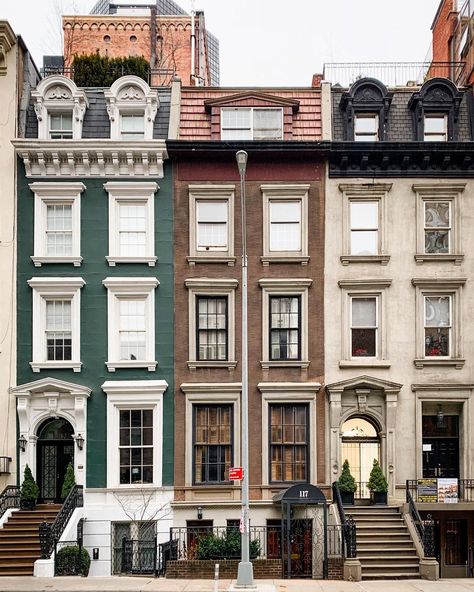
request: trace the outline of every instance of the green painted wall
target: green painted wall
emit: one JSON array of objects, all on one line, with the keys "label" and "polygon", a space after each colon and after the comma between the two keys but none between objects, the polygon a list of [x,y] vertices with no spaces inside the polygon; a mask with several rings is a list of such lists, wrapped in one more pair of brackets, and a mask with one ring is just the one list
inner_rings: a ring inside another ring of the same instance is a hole
[{"label": "green painted wall", "polygon": [[[173,273],[173,214],[171,165],[165,163],[164,179],[147,178],[146,181],[156,181],[160,188],[155,195],[155,251],[158,261],[154,268],[144,264],[119,264],[110,268],[105,258],[108,253],[108,195],[102,186],[106,182],[120,179],[70,179],[83,181],[86,187],[81,197],[81,253],[83,260],[81,267],[61,264],[49,264],[35,268],[30,258],[33,254],[34,228],[34,196],[28,186],[33,181],[55,181],[49,178],[26,178],[23,163],[18,162],[18,344],[17,381],[18,385],[48,376],[85,385],[92,389],[87,408],[87,462],[86,487],[106,487],[106,396],[100,387],[107,380],[166,380],[169,385],[164,397],[163,438],[163,485],[173,484],[173,440],[174,410],[173,399],[174,387],[173,372],[174,332]],[[82,277],[86,283],[81,292],[81,349],[82,371],[76,374],[71,370],[44,370],[33,374],[29,364],[32,359],[32,291],[27,282],[31,277]],[[155,292],[156,322],[156,358],[158,365],[155,372],[149,372],[145,369],[118,369],[114,372],[108,372],[105,363],[107,359],[107,290],[102,284],[103,278],[116,276],[155,276],[161,282]]]}]

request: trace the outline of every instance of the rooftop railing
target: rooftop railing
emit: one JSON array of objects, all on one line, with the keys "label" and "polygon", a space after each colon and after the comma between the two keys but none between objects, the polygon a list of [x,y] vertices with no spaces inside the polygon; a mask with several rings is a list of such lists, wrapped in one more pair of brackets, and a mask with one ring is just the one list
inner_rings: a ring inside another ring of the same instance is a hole
[{"label": "rooftop railing", "polygon": [[405,86],[417,86],[429,79],[436,77],[446,77],[457,83],[462,77],[462,73],[465,65],[465,61],[453,62],[381,62],[351,63],[325,63],[323,71],[323,80],[330,82],[334,85],[338,84],[343,87],[348,87],[358,80],[365,77],[374,78],[382,82],[388,87]]}]

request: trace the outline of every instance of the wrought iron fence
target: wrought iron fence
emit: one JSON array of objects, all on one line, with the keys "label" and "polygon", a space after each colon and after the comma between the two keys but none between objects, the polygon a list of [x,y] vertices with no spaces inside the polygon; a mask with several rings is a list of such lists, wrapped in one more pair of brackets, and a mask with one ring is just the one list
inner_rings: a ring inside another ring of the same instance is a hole
[{"label": "wrought iron fence", "polygon": [[461,80],[465,65],[464,61],[450,62],[436,62],[429,61],[425,62],[376,62],[354,63],[325,63],[323,71],[323,79],[347,88],[360,78],[369,77],[378,79],[388,86],[421,85],[425,80],[437,77],[447,77],[456,83]]},{"label": "wrought iron fence", "polygon": [[130,539],[124,538],[122,541],[122,562],[121,573],[147,575],[156,575],[158,571],[157,554],[157,543],[156,538],[147,540],[137,539]]},{"label": "wrought iron fence", "polygon": [[0,519],[3,515],[7,509],[20,507],[20,488],[16,486],[7,486],[0,495]]},{"label": "wrought iron fence", "polygon": [[357,557],[356,530],[356,526],[355,522],[351,516],[346,517],[342,502],[340,490],[337,482],[334,482],[332,487],[333,495],[333,502],[336,503],[342,528],[342,552],[344,557],[349,558],[353,558]]},{"label": "wrought iron fence", "polygon": [[[241,535],[238,527],[179,527],[171,528],[170,536],[169,559],[237,559],[241,557]],[[250,558],[281,558],[281,525],[273,526],[250,526]]]},{"label": "wrought iron fence", "polygon": [[41,552],[41,557],[45,559],[50,557],[53,551],[55,543],[59,540],[72,514],[77,507],[83,507],[83,487],[79,485],[75,485],[71,490],[64,502],[53,524],[44,522],[39,525],[39,533]]},{"label": "wrought iron fence", "polygon": [[[457,500],[460,502],[474,502],[474,479],[457,479]],[[414,502],[419,503],[426,501],[426,492],[420,492],[418,480],[406,480],[406,492],[410,494]]]}]

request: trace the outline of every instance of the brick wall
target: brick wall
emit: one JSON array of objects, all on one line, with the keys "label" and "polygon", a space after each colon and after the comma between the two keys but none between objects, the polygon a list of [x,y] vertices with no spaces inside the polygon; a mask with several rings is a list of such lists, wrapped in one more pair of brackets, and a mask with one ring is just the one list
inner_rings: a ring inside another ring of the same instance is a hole
[{"label": "brick wall", "polygon": [[442,62],[446,62],[451,61],[449,41],[452,36],[456,20],[456,15],[453,11],[456,9],[455,0],[443,0],[440,6],[432,27],[433,53],[433,61]]},{"label": "brick wall", "polygon": [[328,557],[328,579],[333,580],[343,580],[343,559],[340,557]]},{"label": "brick wall", "polygon": [[[179,560],[166,562],[166,577],[170,579],[214,579],[215,564],[219,562],[219,579],[235,579],[237,576],[237,572],[239,560]],[[264,559],[253,561],[254,579],[278,579],[282,577],[282,563],[280,559]]]}]

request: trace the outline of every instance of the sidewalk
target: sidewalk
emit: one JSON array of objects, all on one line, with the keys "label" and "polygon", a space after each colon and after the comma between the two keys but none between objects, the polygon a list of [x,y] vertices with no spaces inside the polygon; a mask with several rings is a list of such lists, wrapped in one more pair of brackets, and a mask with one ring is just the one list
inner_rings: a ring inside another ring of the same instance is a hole
[{"label": "sidewalk", "polygon": [[[12,577],[0,577],[0,592],[214,592],[214,580],[170,580],[163,578],[133,577],[107,577],[103,578],[59,577],[54,578]],[[350,582],[330,580],[256,580],[257,585],[262,586],[262,592],[269,590],[273,585],[277,592],[435,592],[474,592],[474,578],[472,579],[447,579],[434,582],[423,580],[372,580],[360,582]],[[220,580],[218,584],[218,592],[226,592],[233,580]]]}]

